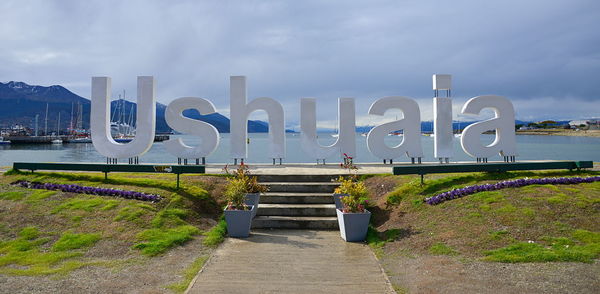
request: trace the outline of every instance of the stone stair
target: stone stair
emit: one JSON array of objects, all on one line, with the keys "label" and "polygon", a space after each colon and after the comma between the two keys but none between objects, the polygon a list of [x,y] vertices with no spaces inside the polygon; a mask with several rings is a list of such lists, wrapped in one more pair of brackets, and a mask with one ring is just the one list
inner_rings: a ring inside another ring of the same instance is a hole
[{"label": "stone stair", "polygon": [[334,230],[339,229],[332,194],[338,184],[331,181],[340,175],[257,175],[259,182],[269,188],[268,192],[261,194],[260,201],[256,217],[253,221],[252,228],[297,229],[307,229]]}]

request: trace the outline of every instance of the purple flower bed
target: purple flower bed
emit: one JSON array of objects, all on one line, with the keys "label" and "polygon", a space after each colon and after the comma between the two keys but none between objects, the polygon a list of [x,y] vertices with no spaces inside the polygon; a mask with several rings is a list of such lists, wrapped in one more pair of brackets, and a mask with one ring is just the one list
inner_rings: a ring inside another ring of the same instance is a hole
[{"label": "purple flower bed", "polygon": [[48,183],[32,182],[20,180],[21,181],[14,182],[13,185],[33,189],[41,189],[57,191],[76,193],[104,196],[120,197],[120,198],[141,200],[142,201],[159,202],[162,198],[161,196],[153,194],[147,194],[139,192],[122,190],[105,188],[80,186],[72,184],[60,184]]},{"label": "purple flower bed", "polygon": [[431,205],[436,205],[446,201],[459,198],[480,192],[487,191],[494,191],[506,188],[516,188],[531,185],[543,185],[547,184],[560,185],[576,184],[585,183],[590,183],[600,181],[600,176],[584,177],[544,178],[528,179],[530,178],[503,181],[493,184],[488,184],[468,186],[438,194],[432,197],[424,199],[424,202]]}]

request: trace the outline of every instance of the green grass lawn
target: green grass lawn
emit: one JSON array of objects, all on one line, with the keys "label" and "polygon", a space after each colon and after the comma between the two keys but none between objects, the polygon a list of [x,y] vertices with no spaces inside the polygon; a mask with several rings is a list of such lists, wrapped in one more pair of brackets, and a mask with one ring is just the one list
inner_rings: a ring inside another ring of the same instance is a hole
[{"label": "green grass lawn", "polygon": [[470,173],[466,174],[431,175],[426,177],[425,184],[421,185],[417,176],[395,176],[398,186],[380,200],[378,207],[373,207],[374,211],[387,217],[375,219],[373,224],[380,236],[392,230],[403,230],[393,241],[384,244],[390,248],[408,248],[415,252],[432,254],[459,255],[484,259],[489,261],[510,262],[574,261],[591,262],[600,256],[600,182],[572,185],[535,185],[518,188],[509,188],[497,191],[482,192],[449,201],[433,206],[424,203],[423,199],[449,190],[475,184],[494,183],[502,180],[531,177],[592,176],[600,172],[582,172],[555,171],[549,172]]},{"label": "green grass lawn", "polygon": [[[157,174],[125,174],[113,175],[106,181],[102,175],[83,173],[31,173],[9,172],[0,177],[0,255],[0,273],[11,275],[40,275],[67,274],[73,270],[88,265],[113,266],[131,259],[131,254],[108,253],[100,257],[88,257],[100,243],[109,248],[106,252],[123,252],[123,245],[129,253],[141,258],[159,255],[194,238],[202,237],[204,231],[210,236],[207,246],[213,246],[223,240],[222,224],[218,225],[220,212],[219,188],[222,184],[218,177],[182,177],[183,187],[177,190],[173,176]],[[18,180],[75,184],[86,186],[122,189],[162,195],[164,199],[157,203],[111,197],[28,189],[9,185]]]}]

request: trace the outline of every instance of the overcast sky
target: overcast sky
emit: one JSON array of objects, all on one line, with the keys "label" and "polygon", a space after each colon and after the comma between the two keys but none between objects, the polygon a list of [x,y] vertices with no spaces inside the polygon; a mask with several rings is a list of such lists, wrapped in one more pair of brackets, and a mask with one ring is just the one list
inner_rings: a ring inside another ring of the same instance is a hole
[{"label": "overcast sky", "polygon": [[[600,117],[600,0],[530,1],[520,0],[482,1],[101,1],[0,1],[0,82],[13,80],[42,85],[60,84],[84,97],[90,98],[91,76],[112,76],[115,96],[124,90],[135,101],[136,76],[153,75],[157,80],[158,101],[165,104],[180,96],[196,96],[211,99],[221,113],[229,113],[229,75],[244,75],[248,77],[249,98],[272,97],[284,105],[289,126],[299,118],[299,98],[316,97],[321,125],[335,122],[337,97],[356,97],[358,124],[372,124],[378,121],[366,115],[369,105],[379,97],[401,94],[418,100],[424,121],[431,119],[431,75],[435,73],[453,74],[453,93],[456,111],[470,97],[486,94],[504,95],[514,102],[518,119],[531,120]],[[260,112],[250,118],[262,118]],[[389,112],[387,119],[396,115]]]}]

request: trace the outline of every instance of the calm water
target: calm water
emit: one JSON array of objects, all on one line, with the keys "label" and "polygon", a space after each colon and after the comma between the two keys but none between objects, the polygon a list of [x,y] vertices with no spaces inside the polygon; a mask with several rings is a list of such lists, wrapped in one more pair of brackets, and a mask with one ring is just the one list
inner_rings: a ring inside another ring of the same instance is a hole
[{"label": "calm water", "polygon": [[[600,138],[557,136],[534,136],[519,135],[517,138],[519,155],[518,160],[586,160],[600,161]],[[105,158],[96,152],[92,144],[64,144],[60,145],[0,145],[0,166],[10,166],[14,161],[33,162],[105,162]],[[249,155],[248,163],[271,163],[265,152],[268,141],[267,134],[250,134]],[[287,134],[287,157],[283,162],[306,163],[316,162],[301,150],[299,134]],[[155,143],[149,151],[140,158],[140,163],[176,163],[177,159],[166,152],[163,143]],[[231,162],[228,155],[229,151],[229,134],[223,134],[219,146],[213,154],[207,158],[207,163],[222,163]],[[380,162],[380,160],[369,153],[366,145],[366,138],[357,134],[356,138],[357,146],[357,154],[355,162]],[[422,142],[424,153],[424,161],[436,161],[433,157],[433,137],[422,137]],[[462,161],[473,160],[461,150],[459,138],[455,138],[455,155],[452,161]],[[323,145],[336,141],[328,134],[321,134],[319,141]],[[186,144],[193,146],[198,143],[199,139],[188,136],[181,136]],[[385,139],[390,146],[400,143],[401,137],[391,136]],[[482,142],[491,142],[495,136],[492,135],[482,135]],[[340,158],[328,158],[328,162],[340,162]],[[408,162],[409,158],[401,158],[398,162]],[[489,160],[501,160],[501,157],[497,156]]]}]

